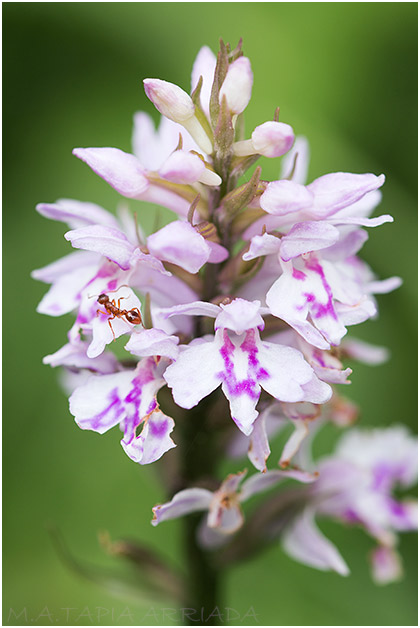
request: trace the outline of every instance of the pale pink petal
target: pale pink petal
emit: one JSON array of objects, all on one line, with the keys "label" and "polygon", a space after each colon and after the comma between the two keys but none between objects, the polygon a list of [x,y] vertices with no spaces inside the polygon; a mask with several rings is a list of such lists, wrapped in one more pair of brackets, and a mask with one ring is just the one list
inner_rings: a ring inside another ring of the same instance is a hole
[{"label": "pale pink petal", "polygon": [[219,263],[226,260],[229,256],[229,253],[227,249],[221,245],[215,242],[209,240],[205,240],[210,250],[209,259],[208,257],[208,262],[213,263]]},{"label": "pale pink petal", "polygon": [[370,554],[371,572],[374,582],[379,585],[385,585],[400,580],[403,576],[403,570],[400,556],[397,551],[393,548],[381,545],[378,545]]},{"label": "pale pink petal", "polygon": [[223,493],[236,493],[247,472],[246,468],[245,470],[240,472],[228,475],[221,485],[216,494]]},{"label": "pale pink petal", "polygon": [[268,490],[277,484],[288,479],[293,479],[303,483],[311,483],[318,479],[316,475],[297,469],[292,469],[290,470],[278,470],[268,471],[265,473],[255,474],[243,483],[240,495],[240,501],[242,502],[259,493]]},{"label": "pale pink petal", "polygon": [[315,523],[313,514],[308,508],[301,516],[297,517],[285,532],[282,541],[283,548],[287,554],[296,560],[305,564],[323,571],[332,570],[343,576],[349,575],[349,570],[344,560],[334,545],[320,532]]},{"label": "pale pink petal", "polygon": [[184,184],[191,184],[199,181],[201,176],[206,169],[204,162],[195,154],[182,150],[176,150],[167,158],[159,170],[159,174],[162,178],[175,183]]},{"label": "pale pink petal", "polygon": [[287,235],[281,238],[280,253],[283,260],[288,261],[293,258],[310,252],[327,248],[336,243],[340,236],[340,232],[332,225],[325,222],[314,222],[306,221],[294,225]]},{"label": "pale pink petal", "polygon": [[288,466],[294,456],[298,451],[304,439],[308,436],[309,432],[308,426],[306,421],[302,420],[296,420],[293,422],[294,430],[284,446],[279,462],[280,466]]},{"label": "pale pink petal", "polygon": [[269,183],[266,189],[260,199],[260,204],[262,209],[270,214],[281,216],[304,209],[310,208],[313,203],[313,195],[307,187],[289,180],[281,180]]},{"label": "pale pink petal", "polygon": [[389,215],[384,215],[372,218],[362,217],[336,217],[325,222],[329,222],[336,225],[357,225],[369,227],[375,227],[383,225],[381,224],[389,223],[394,221],[393,217]]},{"label": "pale pink petal", "polygon": [[192,273],[197,273],[200,268],[208,261],[210,254],[210,248],[204,238],[187,222],[176,221],[167,225],[158,231],[149,236],[147,243],[150,252],[160,259],[177,265]]},{"label": "pale pink petal", "polygon": [[377,281],[373,281],[367,284],[367,291],[372,294],[385,294],[390,292],[398,288],[402,285],[402,279],[399,277],[391,277],[385,280]]},{"label": "pale pink petal", "polygon": [[265,423],[266,417],[266,413],[262,412],[255,421],[253,430],[249,439],[248,456],[249,459],[257,470],[264,473],[267,469],[266,462],[271,452]]},{"label": "pale pink petal", "polygon": [[164,504],[153,507],[153,515],[152,525],[156,526],[163,521],[177,518],[194,512],[207,510],[213,497],[213,493],[208,490],[200,488],[191,488],[180,491],[173,497],[171,501]]},{"label": "pale pink petal", "polygon": [[123,196],[130,198],[141,198],[149,185],[144,168],[135,156],[124,152],[115,148],[107,148],[78,148],[73,150],[73,154],[89,165],[95,173],[101,177]]},{"label": "pale pink petal", "polygon": [[203,110],[209,117],[209,105],[212,85],[214,78],[214,73],[216,65],[216,57],[209,47],[203,46],[200,50],[194,62],[192,71],[191,82],[191,92],[193,92],[201,75],[203,77],[203,81],[200,96],[200,103]]},{"label": "pale pink petal", "polygon": [[[65,275],[74,271],[78,271],[79,274],[88,275],[92,267],[93,268],[97,268],[100,260],[100,256],[94,253],[86,252],[73,252],[63,257],[40,269],[37,269],[31,272],[31,277],[37,280],[47,283],[53,283]],[[87,273],[79,273],[83,269],[87,270]]]},{"label": "pale pink petal", "polygon": [[215,495],[210,506],[207,521],[208,528],[216,529],[223,534],[232,534],[238,530],[243,524],[244,518],[238,502],[236,500],[228,505],[223,504]]},{"label": "pale pink petal", "polygon": [[123,233],[115,228],[98,225],[91,225],[67,232],[64,237],[76,248],[97,252],[119,265],[121,269],[126,270],[130,269],[130,261],[135,248],[127,239]]},{"label": "pale pink petal", "polygon": [[51,204],[41,203],[36,206],[36,210],[45,217],[67,223],[72,230],[83,226],[94,224],[100,224],[118,228],[118,222],[112,214],[96,204],[69,199],[60,199],[55,203]]},{"label": "pale pink petal", "polygon": [[365,364],[374,365],[378,365],[386,362],[389,358],[389,351],[386,347],[376,346],[355,338],[347,338],[342,345],[342,349],[349,357],[357,360]]},{"label": "pale pink petal", "polygon": [[355,174],[338,172],[325,175],[315,180],[307,186],[308,191],[312,193],[314,197],[314,203],[313,214],[320,218],[324,218],[347,206],[351,205],[360,199],[366,194],[381,187],[385,180],[384,175],[377,176],[373,174]]},{"label": "pale pink petal", "polygon": [[323,251],[323,258],[330,261],[340,261],[350,257],[356,255],[368,239],[369,235],[365,230],[359,229],[352,229],[350,226],[350,230],[347,234],[343,234],[343,228],[340,229],[341,233],[340,240],[335,244],[331,246],[326,250]]},{"label": "pale pink petal", "polygon": [[164,356],[174,360],[176,359],[179,353],[178,345],[179,341],[178,337],[170,335],[159,329],[153,328],[136,331],[131,334],[129,342],[125,345],[125,349],[131,353],[138,356]]},{"label": "pale pink petal", "polygon": [[194,301],[194,302],[177,305],[167,308],[161,308],[160,312],[167,318],[169,317],[181,315],[189,315],[206,316],[214,318],[220,313],[220,307],[211,303],[199,301]]},{"label": "pale pink petal", "polygon": [[141,433],[127,441],[123,439],[121,444],[126,454],[135,462],[142,464],[149,464],[161,458],[164,453],[176,446],[170,436],[175,424],[173,419],[163,414],[159,409],[155,409],[145,421]]},{"label": "pale pink petal", "polygon": [[247,252],[243,254],[243,260],[248,261],[254,259],[257,257],[275,254],[280,250],[281,241],[278,237],[265,233],[261,235],[255,235],[251,240],[249,248]]}]

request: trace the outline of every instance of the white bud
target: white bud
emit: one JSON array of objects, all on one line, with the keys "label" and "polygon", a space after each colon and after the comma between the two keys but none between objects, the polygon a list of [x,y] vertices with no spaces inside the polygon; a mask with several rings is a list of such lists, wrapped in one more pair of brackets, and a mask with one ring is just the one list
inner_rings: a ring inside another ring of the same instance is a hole
[{"label": "white bud", "polygon": [[253,81],[253,76],[249,58],[241,56],[230,65],[225,79],[219,93],[219,102],[221,102],[224,95],[226,97],[228,106],[230,111],[235,114],[242,113],[250,101]]}]

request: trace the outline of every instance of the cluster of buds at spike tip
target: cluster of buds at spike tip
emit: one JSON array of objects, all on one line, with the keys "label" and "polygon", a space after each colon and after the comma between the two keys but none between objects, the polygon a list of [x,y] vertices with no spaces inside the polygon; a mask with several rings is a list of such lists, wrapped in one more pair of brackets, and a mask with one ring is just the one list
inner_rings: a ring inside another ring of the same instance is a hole
[{"label": "cluster of buds at spike tip", "polygon": [[[274,119],[258,125],[246,139],[243,113],[251,98],[253,76],[249,59],[243,55],[241,40],[235,50],[221,40],[217,58],[208,47],[201,48],[193,67],[190,95],[177,85],[158,79],[144,79],[146,94],[162,115],[158,129],[149,115],[140,111],[134,117],[133,155],[110,147],[74,149],[74,154],[124,197],[153,203],[173,211],[173,220],[146,236],[126,207],[119,207],[117,216],[92,203],[64,199],[36,207],[43,216],[69,224],[65,237],[76,251],[32,275],[52,285],[37,310],[52,316],[76,312],[66,345],[43,361],[66,369],[71,411],[80,427],[101,433],[118,426],[123,433],[121,446],[129,458],[141,465],[153,463],[172,450],[171,501],[156,507],[154,524],[192,512],[204,512],[198,543],[214,547],[233,541],[225,556],[246,554],[247,546],[255,547],[254,534],[267,537],[276,529],[288,554],[311,566],[347,574],[348,568],[338,551],[318,530],[314,517],[330,517],[363,527],[379,544],[371,559],[377,581],[397,578],[396,533],[415,527],[413,503],[394,498],[394,485],[409,487],[415,480],[415,440],[401,427],[366,434],[352,430],[333,456],[313,463],[308,444],[324,422],[345,428],[355,419],[356,407],[337,393],[337,386],[350,384],[352,369],[343,363],[348,357],[373,365],[385,360],[386,351],[354,339],[344,340],[349,328],[377,316],[376,294],[388,293],[402,283],[397,276],[380,281],[358,254],[368,236],[365,227],[376,227],[393,220],[389,215],[370,217],[380,201],[384,175],[332,172],[306,184],[308,146],[275,112]],[[248,526],[241,504],[251,496],[277,486],[287,478],[306,485],[263,497]],[[283,157],[279,181],[266,181],[258,165],[242,184],[237,182],[260,157]],[[230,460],[247,456],[256,473],[243,482],[245,473],[233,473],[222,483],[212,472]],[[270,443],[279,432],[294,426],[273,469]],[[126,334],[126,359],[120,360],[112,350],[114,340]]]}]

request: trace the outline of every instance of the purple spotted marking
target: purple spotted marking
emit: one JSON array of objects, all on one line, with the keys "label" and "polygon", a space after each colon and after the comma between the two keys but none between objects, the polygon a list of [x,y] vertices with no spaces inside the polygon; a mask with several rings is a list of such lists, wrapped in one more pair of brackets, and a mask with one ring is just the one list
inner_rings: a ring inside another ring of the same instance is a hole
[{"label": "purple spotted marking", "polygon": [[337,316],[334,308],[332,291],[327,281],[322,267],[316,259],[312,258],[310,261],[306,262],[306,267],[310,270],[318,274],[321,279],[322,284],[328,298],[327,303],[324,304],[317,302],[313,294],[304,294],[308,302],[313,303],[311,310],[311,317],[320,318],[327,316],[331,316],[335,320],[337,320]]},{"label": "purple spotted marking", "polygon": [[164,420],[159,423],[158,423],[151,421],[149,423],[149,428],[151,435],[152,435],[157,438],[161,439],[166,435],[168,427],[168,423],[167,420]]},{"label": "purple spotted marking", "polygon": [[269,377],[267,371],[259,366],[259,362],[257,357],[258,351],[255,341],[255,330],[247,330],[244,341],[240,344],[240,349],[248,354],[248,370],[246,379],[238,380],[235,373],[233,357],[235,350],[235,346],[230,339],[226,328],[223,332],[223,344],[219,351],[223,359],[225,369],[216,376],[221,378],[228,390],[229,395],[238,396],[245,394],[254,400],[258,400],[260,396],[260,389],[258,383],[258,379],[265,379]]},{"label": "purple spotted marking", "polygon": [[303,281],[306,279],[306,275],[304,272],[297,269],[293,268],[292,274],[293,278],[299,280]]}]

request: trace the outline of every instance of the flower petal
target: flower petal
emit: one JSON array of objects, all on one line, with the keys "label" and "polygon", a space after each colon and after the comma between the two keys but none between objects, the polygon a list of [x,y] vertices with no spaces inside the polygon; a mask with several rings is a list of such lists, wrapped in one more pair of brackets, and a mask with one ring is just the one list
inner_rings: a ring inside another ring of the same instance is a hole
[{"label": "flower petal", "polygon": [[372,551],[370,555],[371,571],[374,582],[379,585],[385,585],[400,580],[403,576],[403,570],[400,556],[396,550],[387,546],[379,545]]},{"label": "flower petal", "polygon": [[156,526],[163,521],[177,518],[194,512],[207,510],[213,497],[213,493],[208,490],[200,488],[190,488],[181,491],[174,495],[171,501],[164,504],[153,507],[153,515],[152,525]]},{"label": "flower petal", "polygon": [[73,150],[73,154],[91,167],[93,171],[101,177],[123,196],[130,198],[141,198],[149,185],[144,168],[135,156],[114,148],[103,147],[105,148],[77,148]]},{"label": "flower petal", "polygon": [[129,242],[124,234],[117,229],[110,227],[99,225],[91,225],[67,232],[64,237],[70,242],[74,248],[82,249],[97,252],[118,264],[122,270],[127,270],[130,268],[130,261],[135,250],[135,246]]},{"label": "flower petal", "polygon": [[308,191],[312,193],[314,197],[314,203],[313,214],[319,218],[324,218],[333,214],[337,211],[354,203],[360,199],[366,194],[381,187],[385,180],[384,175],[377,176],[373,174],[355,174],[338,172],[328,174],[320,177],[307,186]]},{"label": "flower petal", "polygon": [[158,231],[149,236],[147,242],[148,248],[151,253],[160,259],[177,265],[192,273],[197,273],[200,268],[208,261],[210,254],[210,248],[204,238],[187,222],[175,221],[167,225]]},{"label": "flower petal", "polygon": [[44,217],[68,223],[70,230],[89,225],[98,224],[118,228],[118,222],[112,214],[96,204],[69,199],[60,199],[55,203],[51,204],[43,203],[37,205],[36,210]]},{"label": "flower petal", "polygon": [[262,209],[270,214],[281,216],[311,207],[313,204],[313,196],[309,189],[302,185],[288,180],[281,180],[269,183],[266,189],[260,198],[260,204]]},{"label": "flower petal", "polygon": [[240,495],[240,501],[242,502],[259,493],[268,490],[277,484],[288,479],[294,479],[305,484],[314,482],[317,478],[317,475],[297,469],[292,469],[290,470],[274,470],[259,474],[255,474],[244,482],[242,488]]},{"label": "flower petal", "polygon": [[336,548],[319,530],[316,526],[312,511],[306,509],[303,514],[296,519],[284,533],[282,541],[283,548],[288,555],[298,561],[323,571],[329,570],[333,570],[343,576],[349,575],[349,571],[348,567]]},{"label": "flower petal", "polygon": [[280,249],[280,253],[283,260],[288,261],[293,258],[311,252],[327,248],[334,244],[339,240],[340,232],[332,225],[326,222],[306,221],[294,225],[288,234],[281,239]]},{"label": "flower petal", "polygon": [[169,435],[173,430],[175,424],[172,418],[164,415],[157,406],[145,420],[142,431],[139,435],[129,439],[128,442],[124,439],[120,442],[126,454],[134,461],[141,464],[148,464],[156,461],[166,452],[176,446]]},{"label": "flower petal", "polygon": [[218,387],[222,381],[221,371],[223,367],[223,362],[218,350],[218,346],[212,341],[187,347],[179,356],[176,361],[167,368],[164,375],[165,380],[172,391],[175,402],[182,407],[189,409],[195,406],[205,397]]},{"label": "flower petal", "polygon": [[164,356],[174,360],[178,357],[179,351],[178,347],[179,337],[170,335],[160,329],[152,328],[135,331],[131,334],[129,342],[125,345],[125,349],[134,355],[141,356]]}]

